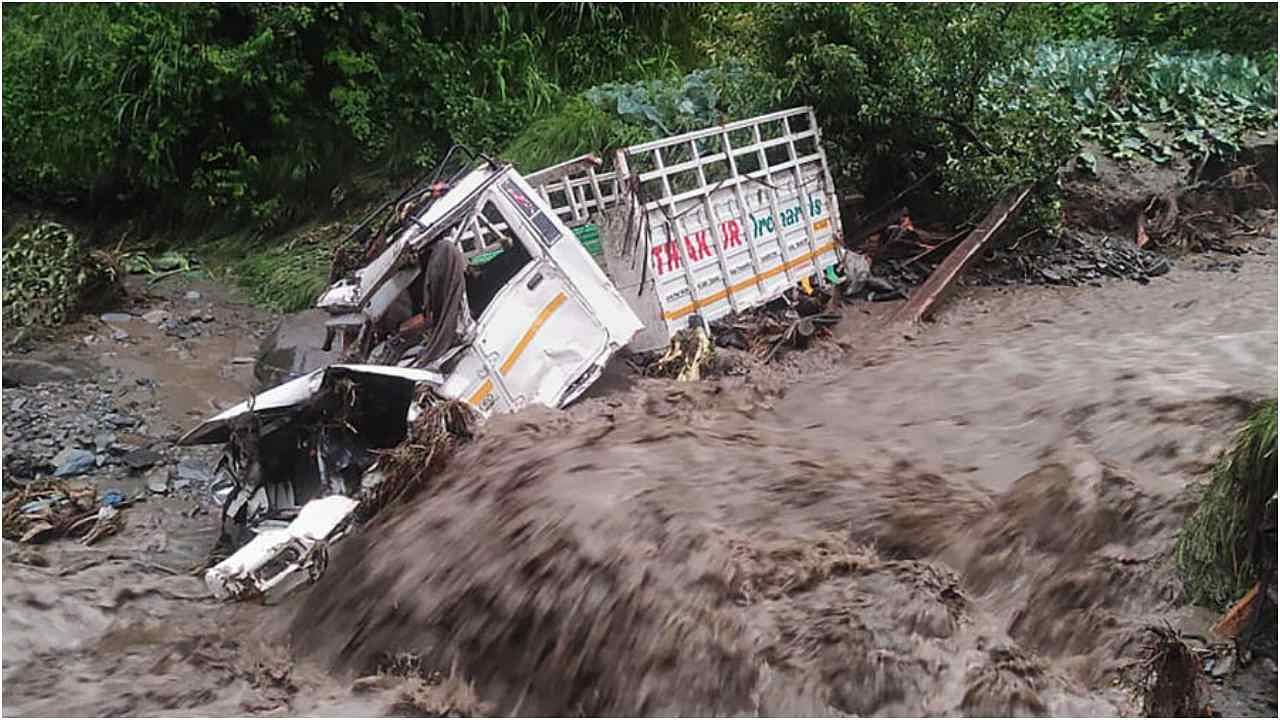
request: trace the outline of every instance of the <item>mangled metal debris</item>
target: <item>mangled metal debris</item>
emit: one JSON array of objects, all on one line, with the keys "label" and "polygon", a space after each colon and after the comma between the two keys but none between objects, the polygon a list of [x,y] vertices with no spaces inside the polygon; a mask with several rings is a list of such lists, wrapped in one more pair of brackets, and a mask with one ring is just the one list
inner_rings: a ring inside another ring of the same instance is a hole
[{"label": "mangled metal debris", "polygon": [[[448,402],[470,407],[480,418],[536,405],[564,407],[592,385],[618,350],[654,351],[684,337],[669,360],[672,374],[694,380],[712,355],[711,323],[780,298],[797,286],[825,288],[842,279],[844,263],[838,208],[813,112],[803,107],[627,148],[614,154],[611,168],[587,155],[524,177],[507,164],[479,156],[446,178],[442,168],[390,202],[352,234],[364,240],[335,260],[334,282],[316,302],[327,314],[324,348],[340,361],[288,381],[208,420],[181,438],[180,444],[227,443],[216,472],[214,492],[223,509],[224,542],[239,551],[209,571],[206,584],[220,598],[260,596],[283,587],[291,574],[322,571],[325,547],[346,531],[362,497],[378,508],[385,453],[403,441],[420,414],[454,418]],[[783,332],[787,339],[811,334],[821,319],[798,322]],[[441,420],[446,433],[468,433],[464,425]],[[596,240],[600,262],[590,252]]]},{"label": "mangled metal debris", "polygon": [[340,495],[333,495],[307,502],[293,521],[282,527],[275,525],[261,525],[258,534],[235,554],[206,572],[204,581],[217,599],[265,598],[286,581],[298,582],[295,572],[305,571],[308,578],[318,578],[327,565],[327,545],[341,538],[349,528],[349,521],[358,504],[356,500]]}]

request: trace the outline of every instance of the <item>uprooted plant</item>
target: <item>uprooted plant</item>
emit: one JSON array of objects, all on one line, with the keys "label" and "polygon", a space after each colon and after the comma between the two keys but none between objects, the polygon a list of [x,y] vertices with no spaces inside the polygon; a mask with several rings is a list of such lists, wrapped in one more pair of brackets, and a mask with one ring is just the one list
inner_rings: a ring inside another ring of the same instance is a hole
[{"label": "uprooted plant", "polygon": [[474,438],[478,421],[475,411],[465,402],[443,398],[427,388],[419,394],[418,402],[421,412],[411,424],[406,439],[398,446],[383,453],[378,463],[382,480],[367,491],[358,510],[359,516],[367,520],[386,508],[410,500],[438,476],[458,447]]},{"label": "uprooted plant", "polygon": [[1140,692],[1143,715],[1147,717],[1206,717],[1206,683],[1200,659],[1172,628],[1166,625],[1153,625],[1143,629],[1146,636],[1142,649]]}]

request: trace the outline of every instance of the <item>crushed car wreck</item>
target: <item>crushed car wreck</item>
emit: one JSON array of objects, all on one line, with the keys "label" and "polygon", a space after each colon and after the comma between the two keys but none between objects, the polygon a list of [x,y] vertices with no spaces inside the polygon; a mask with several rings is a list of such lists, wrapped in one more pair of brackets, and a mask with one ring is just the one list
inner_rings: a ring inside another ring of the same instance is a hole
[{"label": "crushed car wreck", "polygon": [[478,156],[446,180],[438,171],[383,207],[388,218],[375,233],[367,220],[355,269],[339,272],[315,305],[327,314],[323,350],[339,362],[296,377],[204,422],[179,440],[179,444],[227,444],[215,474],[214,494],[223,509],[223,544],[237,552],[207,572],[206,583],[219,598],[257,597],[295,584],[284,580],[298,571],[323,572],[326,543],[345,533],[362,497],[379,484],[378,455],[401,443],[424,403],[465,403],[481,418],[534,405],[565,407],[593,384],[618,350],[648,351],[667,346],[684,328],[695,328],[704,339],[713,332],[712,323],[779,298],[798,287],[829,286],[840,280],[847,264],[834,192],[813,111],[798,108],[619,150],[609,166],[590,155],[524,177],[508,164]]}]

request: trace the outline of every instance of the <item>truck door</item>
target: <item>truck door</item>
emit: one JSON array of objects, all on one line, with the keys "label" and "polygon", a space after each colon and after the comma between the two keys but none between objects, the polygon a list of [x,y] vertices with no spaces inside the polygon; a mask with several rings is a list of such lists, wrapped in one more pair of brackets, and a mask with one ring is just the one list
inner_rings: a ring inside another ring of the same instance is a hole
[{"label": "truck door", "polygon": [[487,414],[508,408],[514,411],[535,403],[557,408],[571,401],[598,377],[609,357],[628,341],[642,325],[580,243],[513,171],[492,190],[486,201],[499,215],[488,226],[500,231],[527,252],[530,260],[512,276],[479,315],[475,338],[443,388],[444,394],[463,399]]}]

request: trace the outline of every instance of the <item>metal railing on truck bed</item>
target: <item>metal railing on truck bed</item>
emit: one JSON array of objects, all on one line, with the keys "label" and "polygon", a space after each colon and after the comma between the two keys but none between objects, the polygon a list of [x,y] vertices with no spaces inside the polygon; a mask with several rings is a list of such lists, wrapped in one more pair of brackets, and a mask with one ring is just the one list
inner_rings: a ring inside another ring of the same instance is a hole
[{"label": "metal railing on truck bed", "polygon": [[806,277],[834,280],[841,257],[840,216],[818,126],[811,108],[805,107],[772,113],[616,150],[607,168],[585,156],[529,176],[532,184],[563,221],[580,233],[598,226],[609,275],[650,329],[634,343],[644,349],[661,346],[695,314],[707,322],[769,302]]}]

